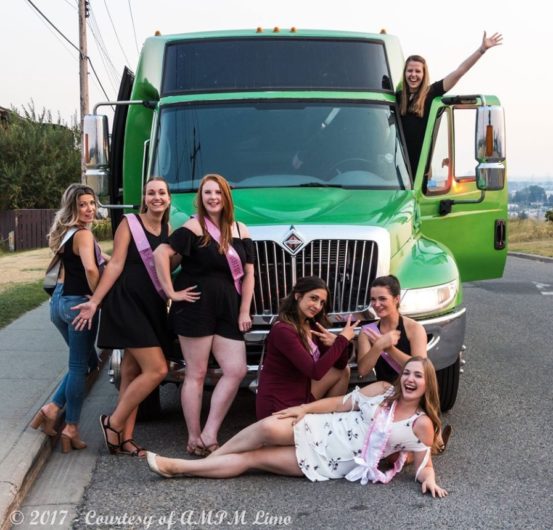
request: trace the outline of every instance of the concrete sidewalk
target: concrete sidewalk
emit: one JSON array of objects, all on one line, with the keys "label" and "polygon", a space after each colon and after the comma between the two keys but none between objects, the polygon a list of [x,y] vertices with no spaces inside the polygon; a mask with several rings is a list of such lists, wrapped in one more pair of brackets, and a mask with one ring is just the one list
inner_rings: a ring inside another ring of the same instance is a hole
[{"label": "concrete sidewalk", "polygon": [[68,349],[60,334],[50,322],[48,302],[46,302],[37,308],[27,313],[0,331],[0,400],[2,404],[0,408],[0,528],[9,528],[11,524],[9,517],[12,510],[16,509],[51,452],[51,441],[41,430],[35,431],[28,425],[38,410],[50,397],[67,369]]}]

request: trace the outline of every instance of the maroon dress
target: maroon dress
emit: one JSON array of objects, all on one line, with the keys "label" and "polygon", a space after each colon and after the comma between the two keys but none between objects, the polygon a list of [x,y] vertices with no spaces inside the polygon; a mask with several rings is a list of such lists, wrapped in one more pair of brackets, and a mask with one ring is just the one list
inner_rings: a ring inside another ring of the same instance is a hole
[{"label": "maroon dress", "polygon": [[314,339],[321,353],[320,358],[316,361],[309,351],[304,346],[296,329],[288,323],[276,322],[272,327],[267,340],[267,349],[259,379],[259,384],[256,400],[256,415],[258,420],[269,416],[274,412],[290,407],[314,401],[311,391],[311,381],[321,379],[333,366],[339,369],[344,369],[347,365],[349,357],[349,342],[344,336],[339,335],[332,346],[326,349],[317,338]]}]

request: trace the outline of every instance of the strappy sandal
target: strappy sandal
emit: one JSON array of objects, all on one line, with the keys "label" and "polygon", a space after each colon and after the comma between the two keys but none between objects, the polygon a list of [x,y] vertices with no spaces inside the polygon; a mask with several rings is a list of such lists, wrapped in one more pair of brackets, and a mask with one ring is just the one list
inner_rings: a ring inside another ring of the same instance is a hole
[{"label": "strappy sandal", "polygon": [[[111,427],[110,422],[110,417],[106,415],[100,415],[100,423],[104,437],[105,444],[107,449],[110,454],[117,454],[121,447],[121,431],[117,431]],[[108,430],[116,434],[118,443],[116,444],[109,442],[108,435]]]},{"label": "strappy sandal", "polygon": [[441,454],[445,452],[450,437],[452,433],[452,428],[450,424],[446,424],[443,428],[441,433],[442,439],[442,444],[438,449],[438,454]]},{"label": "strappy sandal", "polygon": [[[146,456],[146,449],[140,446],[132,439],[123,440],[120,445],[119,454],[126,455],[134,457],[143,458]],[[135,450],[129,451],[123,449],[126,444],[133,446]]]},{"label": "strappy sandal", "polygon": [[190,455],[194,456],[203,457],[202,458],[207,456],[206,449],[205,445],[204,447],[202,440],[199,441],[203,444],[201,445],[197,445],[199,444],[194,445],[188,444],[187,447],[187,451]]}]

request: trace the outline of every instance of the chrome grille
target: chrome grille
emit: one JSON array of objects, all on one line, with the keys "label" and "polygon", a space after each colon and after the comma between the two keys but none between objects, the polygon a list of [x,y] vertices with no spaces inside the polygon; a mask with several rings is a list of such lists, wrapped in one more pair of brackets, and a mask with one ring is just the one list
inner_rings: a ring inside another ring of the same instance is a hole
[{"label": "chrome grille", "polygon": [[313,240],[294,256],[290,254],[274,241],[256,241],[255,287],[253,303],[254,316],[268,316],[277,314],[280,299],[288,294],[296,280],[303,276],[315,275],[324,279],[329,287],[331,294],[331,299],[328,310],[329,313],[345,313],[363,310],[369,306],[369,286],[376,274],[378,259],[377,245],[374,241],[358,240],[321,240]]}]

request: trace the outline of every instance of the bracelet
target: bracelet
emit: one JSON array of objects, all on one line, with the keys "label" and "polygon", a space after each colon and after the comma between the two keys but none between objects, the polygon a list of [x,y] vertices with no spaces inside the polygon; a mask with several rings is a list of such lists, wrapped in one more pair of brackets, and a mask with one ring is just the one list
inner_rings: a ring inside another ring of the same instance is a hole
[{"label": "bracelet", "polygon": [[481,46],[479,49],[480,54],[484,54],[486,51],[486,49],[485,48]]}]

